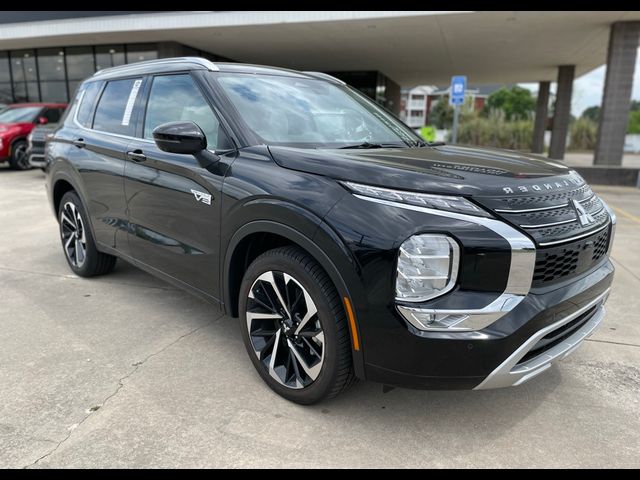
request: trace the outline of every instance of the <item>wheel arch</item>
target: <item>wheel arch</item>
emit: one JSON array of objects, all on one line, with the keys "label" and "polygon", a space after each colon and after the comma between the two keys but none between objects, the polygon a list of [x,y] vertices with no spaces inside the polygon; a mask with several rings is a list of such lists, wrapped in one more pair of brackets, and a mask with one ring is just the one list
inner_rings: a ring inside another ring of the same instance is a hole
[{"label": "wheel arch", "polygon": [[[224,259],[222,274],[223,296],[226,313],[233,317],[239,317],[238,306],[240,285],[246,269],[253,258],[269,249],[285,245],[294,245],[302,249],[314,258],[324,270],[332,281],[338,292],[345,308],[344,299],[348,299],[352,312],[354,324],[350,326],[351,347],[355,371],[357,377],[364,378],[364,365],[362,344],[358,320],[352,311],[355,310],[350,288],[333,260],[315,241],[288,225],[271,220],[255,220],[244,225],[236,231],[229,242]],[[252,241],[262,238],[270,239],[260,248],[251,253]],[[346,250],[345,246],[340,246],[340,250]],[[354,334],[357,339],[354,343]]]}]

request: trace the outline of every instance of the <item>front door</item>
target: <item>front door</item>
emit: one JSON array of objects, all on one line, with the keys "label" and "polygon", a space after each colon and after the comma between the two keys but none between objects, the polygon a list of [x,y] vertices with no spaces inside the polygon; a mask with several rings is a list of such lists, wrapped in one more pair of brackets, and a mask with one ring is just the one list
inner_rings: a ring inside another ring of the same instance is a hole
[{"label": "front door", "polygon": [[125,170],[125,192],[129,217],[129,243],[133,257],[148,266],[211,297],[219,299],[219,275],[220,196],[224,169],[214,173],[200,167],[193,156],[176,154],[161,151],[152,140],[152,132],[155,127],[166,122],[188,120],[197,123],[207,136],[209,150],[215,150],[220,143],[219,138],[224,136],[215,114],[193,78],[189,74],[157,75],[151,79],[141,139],[130,144]]}]

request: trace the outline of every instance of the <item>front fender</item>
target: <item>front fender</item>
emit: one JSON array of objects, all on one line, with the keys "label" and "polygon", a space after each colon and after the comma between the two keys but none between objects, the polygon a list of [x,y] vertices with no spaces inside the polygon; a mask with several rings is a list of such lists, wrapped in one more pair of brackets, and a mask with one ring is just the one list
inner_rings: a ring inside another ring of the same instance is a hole
[{"label": "front fender", "polygon": [[[355,269],[355,261],[338,236],[331,230],[329,226],[309,212],[305,210],[305,216],[297,216],[296,227],[283,223],[284,218],[281,216],[276,219],[256,219],[247,223],[236,230],[227,245],[222,272],[221,284],[224,285],[224,303],[228,313],[232,300],[232,295],[230,282],[226,281],[232,275],[230,271],[234,252],[243,240],[254,233],[271,233],[285,238],[301,247],[311,255],[323,268],[328,274],[342,299],[348,298],[353,306],[354,312],[358,310],[355,305],[361,305],[364,299],[362,288]],[[364,354],[361,341],[354,342],[354,335],[360,338],[360,329],[357,316],[354,320],[355,325],[351,326],[352,344],[352,354],[356,376],[364,379]],[[300,215],[299,207],[282,205],[279,207],[291,209],[288,214],[296,213]]]}]

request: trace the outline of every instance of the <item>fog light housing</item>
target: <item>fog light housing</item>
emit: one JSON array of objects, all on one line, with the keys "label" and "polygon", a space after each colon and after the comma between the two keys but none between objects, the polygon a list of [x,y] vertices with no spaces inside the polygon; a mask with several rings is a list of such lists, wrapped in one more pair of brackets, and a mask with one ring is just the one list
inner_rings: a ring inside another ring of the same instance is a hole
[{"label": "fog light housing", "polygon": [[422,302],[444,294],[451,290],[455,286],[459,264],[460,250],[456,241],[449,236],[436,234],[419,234],[411,237],[402,244],[399,250],[398,256],[396,286],[396,299],[400,301],[413,302]]}]

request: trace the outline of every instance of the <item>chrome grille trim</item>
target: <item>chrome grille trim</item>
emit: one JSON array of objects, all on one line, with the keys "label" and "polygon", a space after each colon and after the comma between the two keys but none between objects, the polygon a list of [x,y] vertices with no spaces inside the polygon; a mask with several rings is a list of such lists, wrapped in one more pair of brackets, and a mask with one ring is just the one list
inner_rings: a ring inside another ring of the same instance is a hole
[{"label": "chrome grille trim", "polygon": [[528,225],[520,225],[520,227],[527,229],[531,229],[544,228],[572,223],[576,222],[578,218],[574,219],[573,219],[556,222],[544,224]]},{"label": "chrome grille trim", "polygon": [[543,211],[558,209],[568,207],[570,203],[566,203],[558,205],[545,207],[527,209],[516,210],[512,209],[494,209],[494,211],[498,213],[513,214],[529,213]]},{"label": "chrome grille trim", "polygon": [[573,241],[590,236],[603,230],[609,226],[610,222],[608,221],[598,228],[594,230],[589,231],[579,235],[554,241],[546,242],[538,242],[539,246],[543,247],[547,246],[556,245]]}]

